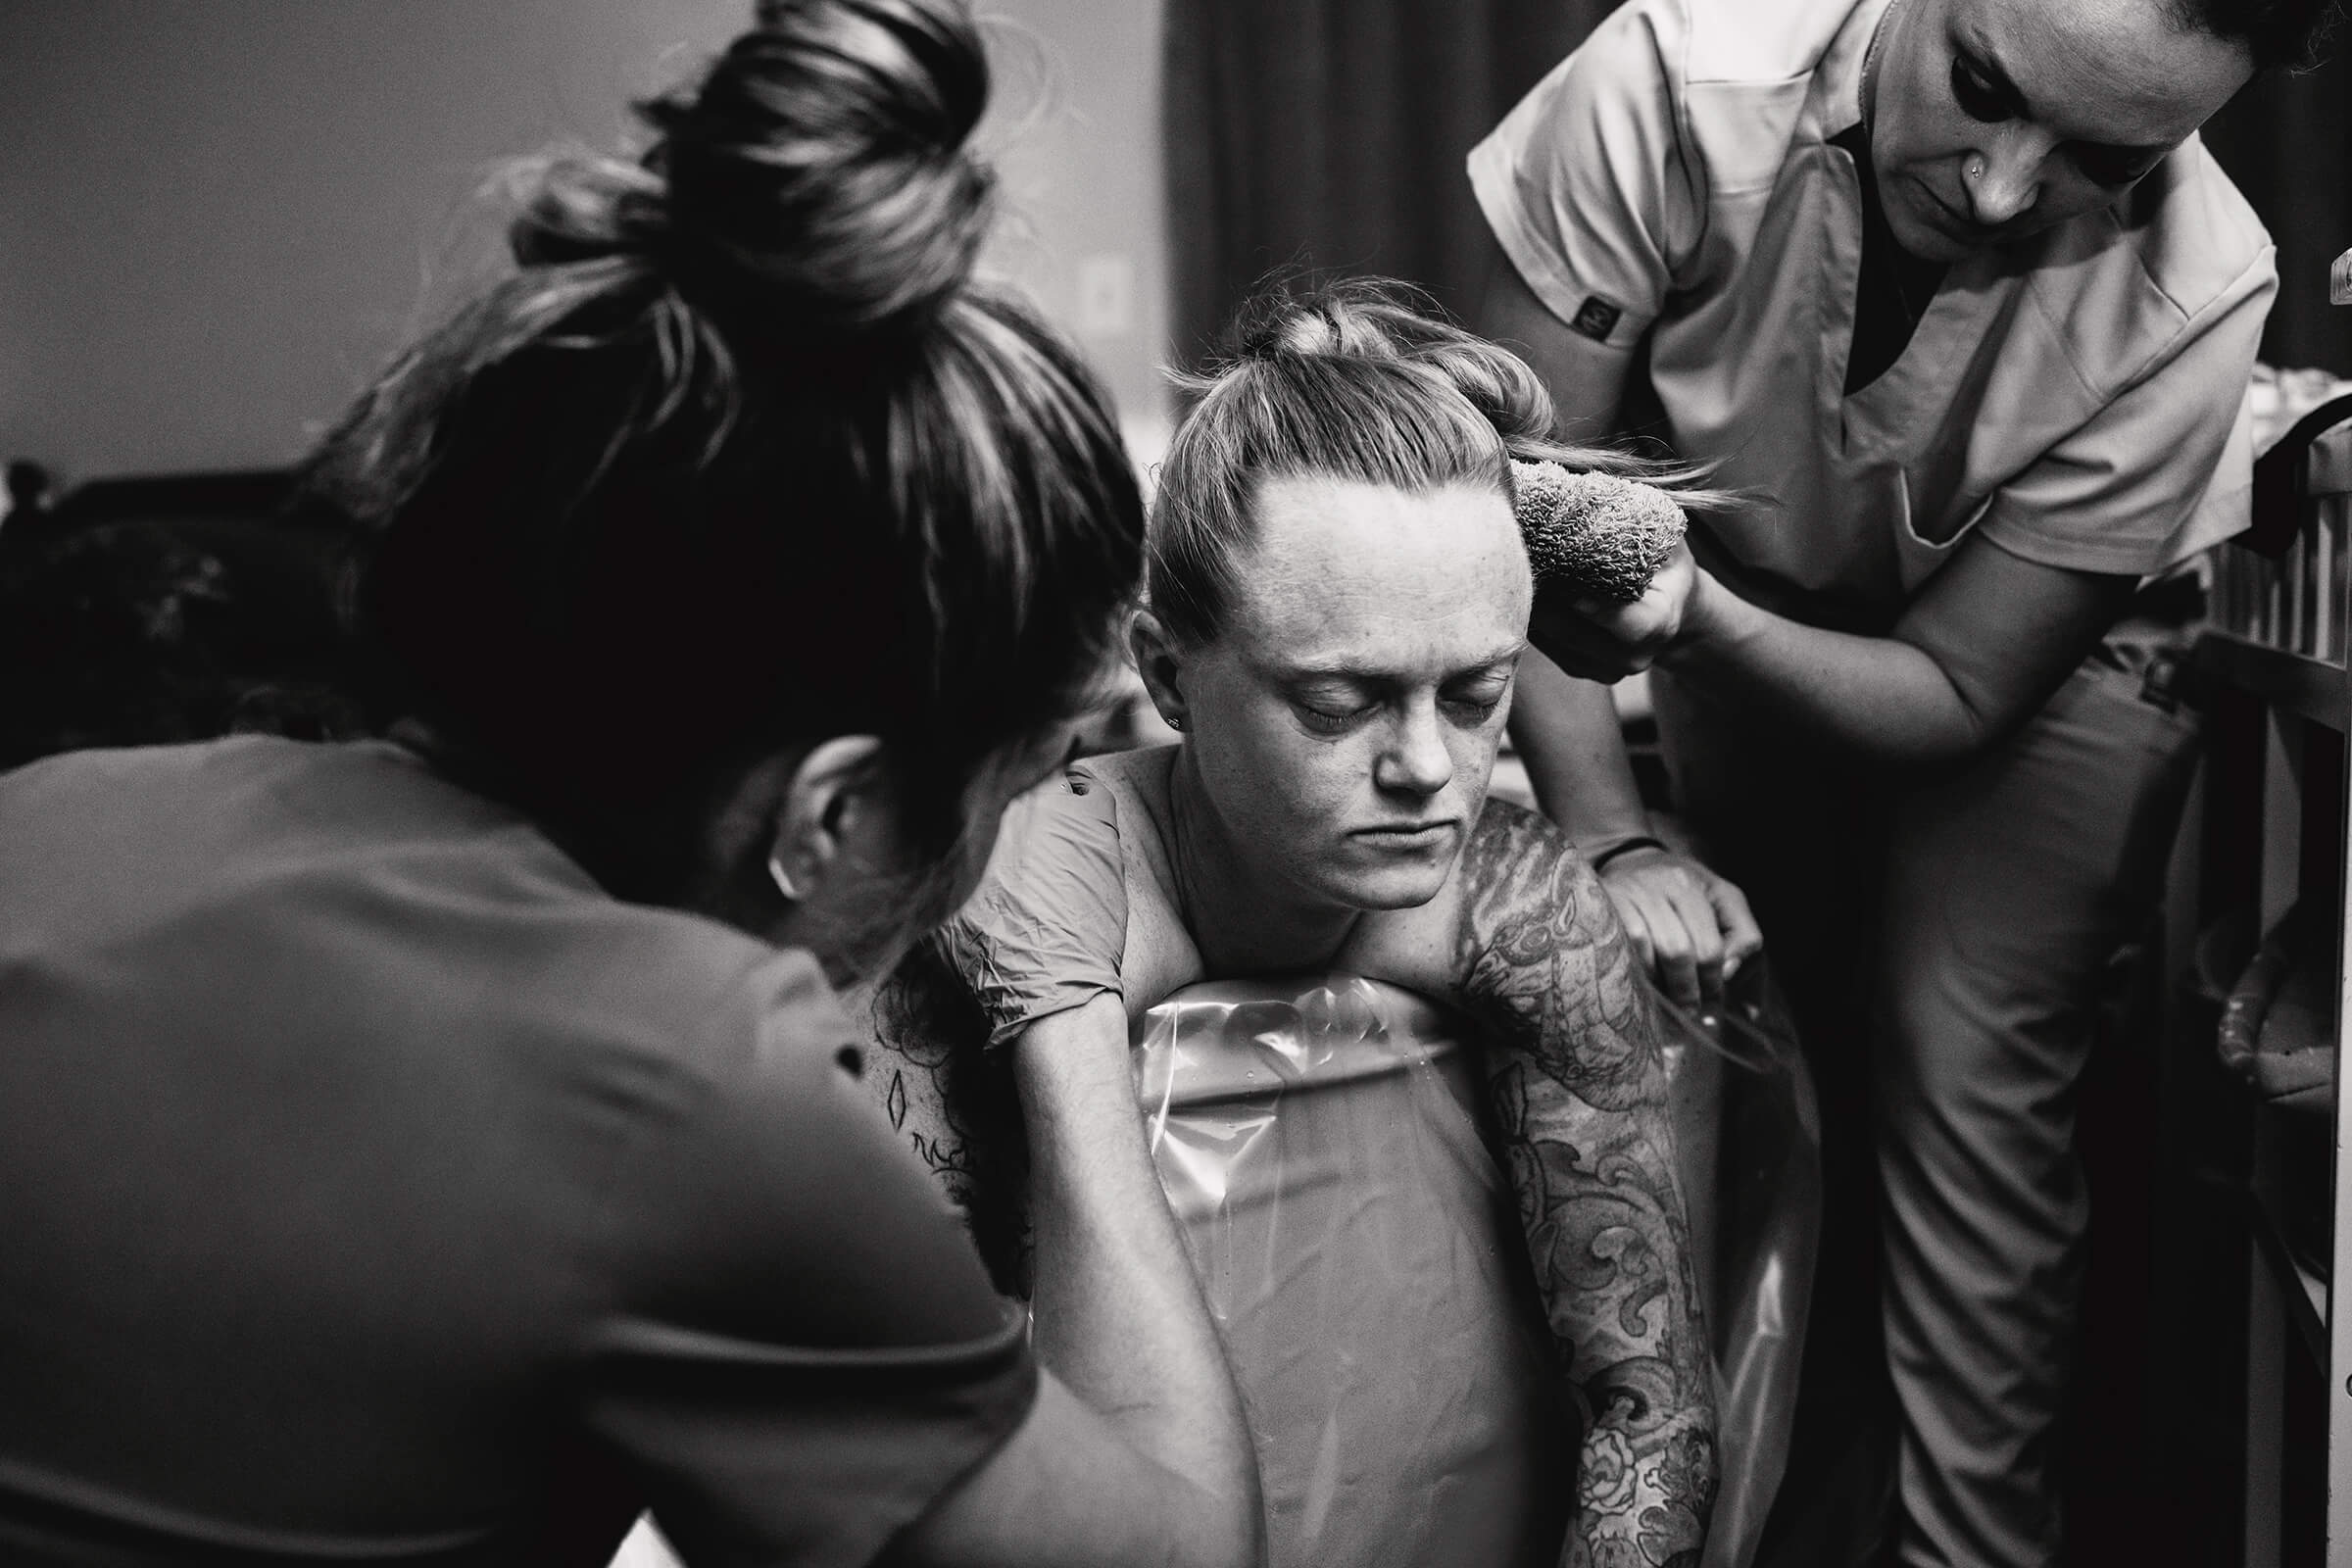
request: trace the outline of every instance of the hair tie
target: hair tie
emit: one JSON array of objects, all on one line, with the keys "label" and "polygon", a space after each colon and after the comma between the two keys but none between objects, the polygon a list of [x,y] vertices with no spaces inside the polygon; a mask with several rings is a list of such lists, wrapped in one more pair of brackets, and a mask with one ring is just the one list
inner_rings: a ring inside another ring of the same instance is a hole
[{"label": "hair tie", "polygon": [[1671,853],[1669,846],[1657,838],[1645,834],[1629,836],[1594,853],[1589,853],[1588,862],[1592,870],[1597,873],[1621,857],[1643,850],[1654,850]]},{"label": "hair tie", "polygon": [[1511,461],[1517,521],[1540,587],[1558,583],[1580,592],[1623,603],[1637,601],[1685,536],[1687,519],[1671,494],[1657,486],[1598,472],[1573,472],[1553,462],[1528,463]]}]

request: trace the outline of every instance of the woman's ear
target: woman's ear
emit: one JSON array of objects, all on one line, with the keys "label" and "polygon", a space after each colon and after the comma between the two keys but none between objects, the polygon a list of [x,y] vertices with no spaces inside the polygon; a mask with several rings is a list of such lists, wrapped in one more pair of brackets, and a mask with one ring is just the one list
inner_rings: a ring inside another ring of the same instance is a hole
[{"label": "woman's ear", "polygon": [[1129,626],[1130,652],[1152,703],[1162,719],[1176,730],[1185,730],[1190,713],[1180,684],[1186,658],[1176,640],[1149,608],[1137,611]]},{"label": "woman's ear", "polygon": [[795,766],[774,804],[767,856],[768,872],[780,895],[795,904],[828,904],[827,893],[844,870],[869,878],[876,864],[887,860],[895,844],[896,822],[877,796],[884,743],[872,735],[834,736],[810,749]]}]

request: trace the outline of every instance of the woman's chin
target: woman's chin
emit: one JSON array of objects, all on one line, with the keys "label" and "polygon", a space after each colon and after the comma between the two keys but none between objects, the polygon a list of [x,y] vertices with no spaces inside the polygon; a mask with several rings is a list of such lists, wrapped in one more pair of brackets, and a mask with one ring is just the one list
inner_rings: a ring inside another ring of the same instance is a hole
[{"label": "woman's chin", "polygon": [[1382,857],[1391,863],[1349,866],[1338,875],[1326,880],[1326,890],[1346,905],[1365,911],[1415,907],[1430,902],[1444,887],[1452,867],[1454,857],[1449,853],[1425,859]]}]

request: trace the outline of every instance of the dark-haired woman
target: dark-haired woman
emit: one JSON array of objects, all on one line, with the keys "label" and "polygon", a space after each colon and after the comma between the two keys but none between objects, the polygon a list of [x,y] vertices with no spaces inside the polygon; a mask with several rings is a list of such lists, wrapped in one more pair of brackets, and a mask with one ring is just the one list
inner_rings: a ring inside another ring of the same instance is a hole
[{"label": "dark-haired woman", "polygon": [[[1549,445],[1549,400],[1518,361],[1374,287],[1262,300],[1171,443],[1147,542],[1148,601],[1131,642],[1152,699],[1182,744],[1093,760],[1024,802],[981,891],[950,929],[959,960],[1017,1074],[1033,1059],[1096,1062],[1101,1113],[1142,1120],[1127,1054],[1131,1019],[1197,982],[1339,970],[1433,997],[1475,1019],[1481,1046],[1459,1061],[1499,1122],[1500,1171],[1472,1133],[1425,1170],[1408,1153],[1461,1114],[1449,1098],[1360,1112],[1341,1134],[1358,1146],[1310,1162],[1289,1219],[1250,1228],[1254,1266],[1316,1319],[1312,1335],[1258,1322],[1228,1327],[1264,1471],[1270,1560],[1284,1568],[1498,1568],[1535,1563],[1697,1563],[1715,1483],[1714,1384],[1666,1115],[1657,1022],[1620,927],[1585,859],[1543,818],[1487,798],[1532,602],[1530,565],[1514,520],[1510,457],[1605,461]],[[1060,1238],[1114,1236],[1165,1210],[1149,1171],[1134,1187],[1034,1195],[1036,1298],[1058,1301],[1073,1290]],[[911,1130],[978,1207],[990,1163],[983,1123],[956,1124],[954,1087],[922,1097]],[[1342,1171],[1390,1161],[1408,1174],[1353,1186]],[[1511,1251],[1532,1259],[1535,1303],[1519,1288]],[[1289,1113],[1252,1102],[1236,1124]]]},{"label": "dark-haired woman", "polygon": [[[1816,1395],[1849,1372],[1853,1397],[1807,1408],[1787,1493],[1789,1561],[1841,1562],[1870,1553],[1887,1455],[1897,1463],[1904,1563],[2049,1564],[2062,1550],[2052,1453],[2073,1356],[2086,1211],[2072,1112],[2104,966],[2146,918],[2185,790],[2195,727],[2159,676],[2194,583],[2140,589],[2245,524],[2249,452],[2241,400],[2276,281],[2269,237],[2194,134],[2254,74],[2309,55],[2330,0],[1636,0],[1532,92],[1471,159],[1472,183],[1500,249],[1485,328],[1525,350],[1582,438],[1642,427],[1761,504],[1697,524],[1690,552],[1639,606],[1593,613],[1539,609],[1540,644],[1573,673],[1607,679],[1655,659],[1658,712],[1681,808],[1750,899],[1815,1054],[1833,1194],[1808,1382]],[[1519,713],[1542,794],[1581,842],[1612,856],[1607,881],[1686,971],[1711,956],[1716,930],[1689,870],[1648,837],[1603,692],[1536,670]],[[1898,1443],[1875,1420],[1890,1371]],[[1868,1292],[1873,1252],[1884,1252],[1883,1304]]]},{"label": "dark-haired woman", "polygon": [[[398,362],[325,446],[318,482],[375,536],[358,599],[378,674],[409,710],[400,745],[310,746],[274,740],[66,755],[0,776],[0,1551],[11,1563],[601,1563],[646,1506],[690,1563],[1246,1563],[1255,1556],[1255,1476],[1212,1331],[1166,1224],[1077,1258],[1045,1371],[940,1198],[868,1102],[854,1032],[827,988],[879,967],[963,898],[991,847],[1001,806],[1061,758],[1138,571],[1140,501],[1102,396],[1065,348],[1021,311],[965,280],[987,215],[988,176],[962,147],[986,98],[984,56],[956,0],[772,0],[699,84],[649,107],[657,137],[642,163],[556,165],[514,232],[519,270]],[[1044,1170],[1079,1189],[1145,1159],[1131,1116],[1098,1127],[1050,1060],[1022,1081]]]}]

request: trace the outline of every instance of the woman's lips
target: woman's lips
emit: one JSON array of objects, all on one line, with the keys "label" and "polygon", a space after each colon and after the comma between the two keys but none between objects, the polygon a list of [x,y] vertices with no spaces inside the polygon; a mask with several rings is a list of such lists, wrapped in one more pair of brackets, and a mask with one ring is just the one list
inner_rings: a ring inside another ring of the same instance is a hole
[{"label": "woman's lips", "polygon": [[1453,833],[1458,827],[1458,819],[1444,819],[1424,824],[1405,824],[1358,829],[1352,835],[1378,845],[1398,850],[1412,850],[1433,847]]}]

